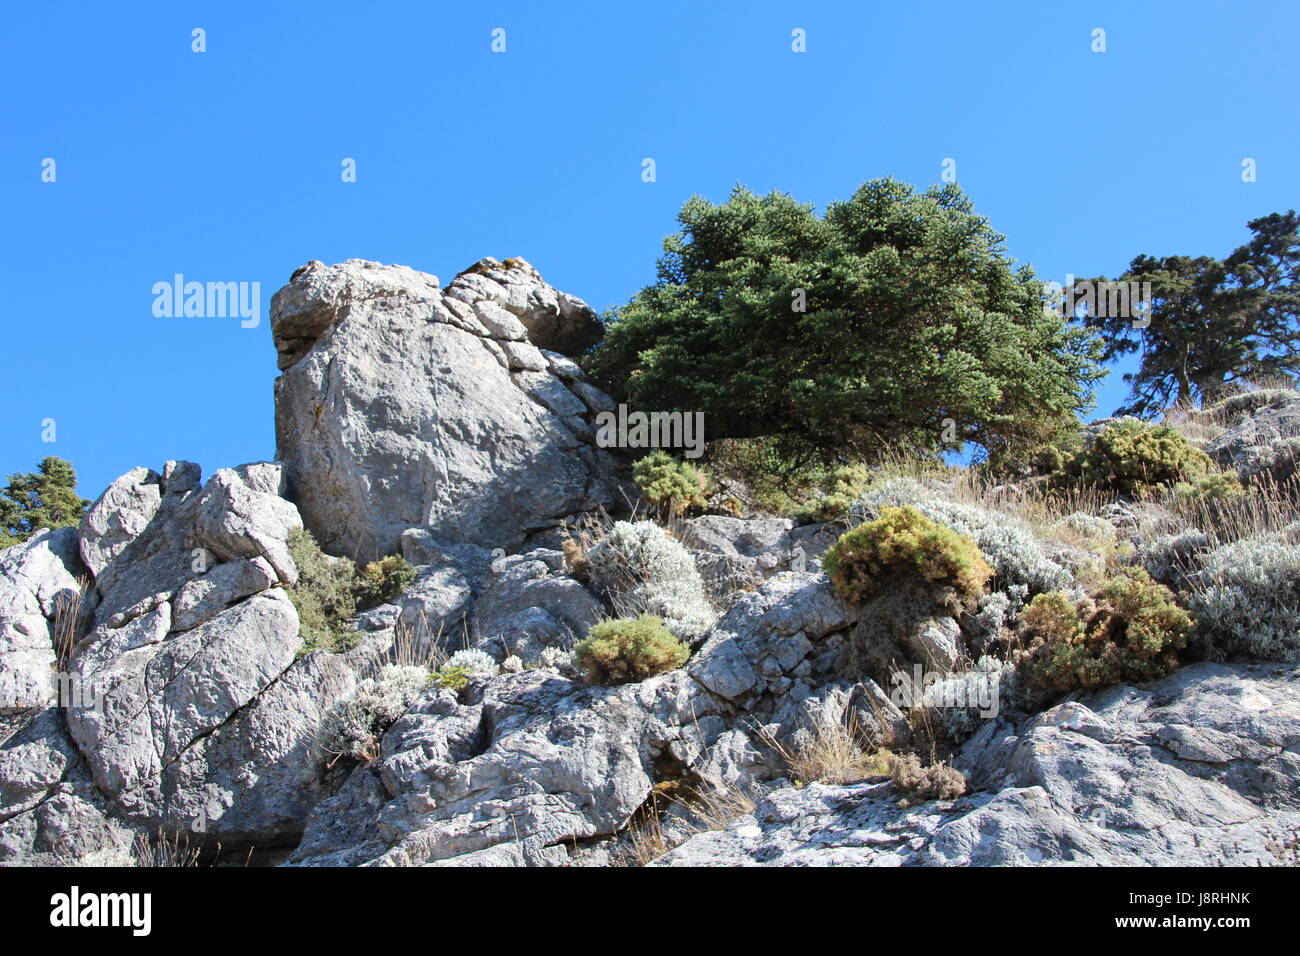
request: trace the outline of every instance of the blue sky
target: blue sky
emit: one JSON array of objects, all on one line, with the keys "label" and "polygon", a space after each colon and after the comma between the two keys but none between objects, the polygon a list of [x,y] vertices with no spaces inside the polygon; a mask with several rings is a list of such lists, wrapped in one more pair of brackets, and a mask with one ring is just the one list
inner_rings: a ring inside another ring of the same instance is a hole
[{"label": "blue sky", "polygon": [[[273,456],[275,358],[266,314],[271,295],[308,259],[372,258],[451,276],[483,255],[527,257],[551,283],[605,309],[654,279],[654,260],[681,204],[693,191],[720,202],[737,181],[762,192],[777,188],[820,207],[885,174],[922,186],[938,180],[944,158],[956,159],[958,179],[1019,258],[1046,278],[1119,272],[1137,252],[1224,255],[1245,239],[1247,219],[1296,206],[1300,135],[1289,103],[1300,3],[1035,3],[495,3],[65,3],[49,0],[0,12],[0,207],[5,225],[0,245],[7,318],[0,474],[29,470],[48,453],[72,460],[88,498],[129,468],[185,457],[213,469]],[[202,281],[261,282],[261,323],[248,330],[235,318],[155,318],[151,288],[177,273]],[[1116,374],[1101,389],[1098,411],[1111,411],[1126,392]],[[1257,182],[1241,182],[1242,158],[1257,160]],[[357,182],[340,181],[343,158],[357,160]],[[792,29],[806,30],[807,53],[790,51]],[[193,28],[206,30],[207,52],[191,52]],[[656,159],[657,182],[641,181],[644,157]],[[506,30],[506,53],[491,52],[493,29]],[[1106,29],[1106,53],[1090,50],[1096,27]],[[56,182],[41,182],[44,158],[56,160]],[[42,421],[53,418],[57,441],[42,442]]]}]

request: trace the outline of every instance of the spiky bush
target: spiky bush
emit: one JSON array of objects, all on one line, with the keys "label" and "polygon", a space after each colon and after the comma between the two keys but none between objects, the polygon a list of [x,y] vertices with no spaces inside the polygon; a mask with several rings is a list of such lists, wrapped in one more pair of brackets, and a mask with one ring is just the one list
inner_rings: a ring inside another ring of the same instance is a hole
[{"label": "spiky bush", "polygon": [[375,678],[367,678],[358,684],[353,697],[335,706],[326,717],[322,726],[323,749],[329,754],[367,761],[377,759],[379,752],[379,739],[385,730],[403,714],[430,683],[430,674],[424,668],[402,665],[386,665]]},{"label": "spiky bush", "polygon": [[367,564],[358,572],[354,588],[358,610],[365,610],[391,601],[404,593],[416,577],[416,570],[403,556],[391,555]]},{"label": "spiky bush", "polygon": [[940,487],[908,478],[886,481],[858,498],[852,509],[853,518],[863,521],[874,520],[886,507],[911,506],[932,520],[972,539],[996,574],[992,589],[1006,592],[1012,601],[1012,612],[1016,611],[1034,594],[1071,587],[1072,579],[1069,571],[1047,557],[1026,525],[1014,516],[948,500]]},{"label": "spiky bush", "polygon": [[1190,576],[1191,591],[1189,606],[1200,622],[1207,656],[1218,659],[1240,656],[1292,662],[1300,661],[1300,521],[1277,532],[1252,537],[1216,548],[1203,557],[1201,569]]},{"label": "spiky bush", "polygon": [[1089,446],[1066,467],[1065,472],[1071,478],[1090,484],[1102,485],[1123,494],[1141,494],[1158,487],[1171,488],[1180,482],[1192,482],[1220,471],[1211,459],[1174,428],[1130,419],[1123,419],[1101,431]]},{"label": "spiky bush", "polygon": [[691,642],[704,634],[717,616],[707,599],[703,581],[690,553],[661,527],[650,521],[632,522],[618,521],[586,553],[588,579],[598,592],[607,597],[618,615],[651,614],[662,618],[673,635]]},{"label": "spiky bush", "polygon": [[633,479],[644,498],[654,507],[676,514],[681,514],[691,509],[704,509],[707,505],[708,477],[706,473],[688,462],[676,460],[663,450],[654,450],[633,465]]},{"label": "spiky bush", "polygon": [[1210,505],[1221,505],[1243,496],[1246,492],[1235,472],[1225,471],[1199,477],[1192,481],[1177,482],[1173,490],[1176,501],[1184,507],[1192,507]]},{"label": "spiky bush", "polygon": [[1186,647],[1195,627],[1192,617],[1175,603],[1173,594],[1141,568],[1126,568],[1105,582],[1092,602],[1073,603],[1066,595],[1056,591],[1035,597],[1022,616],[1022,624],[1030,651],[1026,664],[1029,678],[1040,687],[1055,692],[1098,688],[1120,683],[1148,682],[1166,676],[1179,666],[1178,652]]},{"label": "spiky bush", "polygon": [[689,657],[689,647],[672,635],[661,619],[652,615],[643,614],[635,618],[611,619],[597,623],[589,629],[586,637],[574,646],[572,658],[591,683],[606,685],[637,681],[681,666]]},{"label": "spiky bush", "polygon": [[893,578],[902,575],[915,575],[937,587],[952,588],[959,597],[973,597],[980,593],[993,572],[971,539],[932,521],[914,507],[884,508],[879,518],[846,532],[827,551],[822,559],[823,570],[829,575],[838,596],[853,604],[865,603]]},{"label": "spiky bush", "polygon": [[891,755],[889,762],[889,771],[894,786],[903,796],[905,803],[914,804],[935,800],[953,800],[963,795],[967,788],[966,778],[959,771],[941,762],[926,766],[913,754]]}]

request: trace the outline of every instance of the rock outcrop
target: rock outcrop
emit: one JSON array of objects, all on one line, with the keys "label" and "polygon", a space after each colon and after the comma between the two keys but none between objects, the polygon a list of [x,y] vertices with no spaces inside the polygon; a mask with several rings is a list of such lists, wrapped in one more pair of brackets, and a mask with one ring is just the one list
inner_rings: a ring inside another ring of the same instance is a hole
[{"label": "rock outcrop", "polygon": [[723,866],[756,865],[968,866],[1045,864],[1230,866],[1295,865],[1300,859],[1300,686],[1290,668],[1262,665],[1225,666],[1192,665],[1145,689],[1118,687],[1083,700],[1068,701],[1017,726],[996,720],[967,744],[956,761],[977,789],[960,799],[900,808],[900,794],[888,780],[845,786],[779,787],[761,797],[755,810],[719,830],[693,836],[654,865]]},{"label": "rock outcrop", "polygon": [[[218,471],[203,485],[197,465],[170,461],[161,473],[138,468],[114,482],[88,511],[79,528],[44,533],[0,556],[0,568],[13,569],[0,583],[0,607],[17,609],[10,618],[28,642],[0,674],[35,684],[42,668],[47,691],[53,687],[54,648],[48,630],[56,596],[96,609],[67,647],[62,705],[16,714],[0,747],[0,792],[9,793],[0,823],[0,858],[9,862],[73,862],[100,851],[125,852],[134,839],[184,838],[195,846],[263,847],[294,843],[328,773],[316,737],[323,713],[355,686],[355,673],[339,658],[318,654],[296,660],[301,643],[297,613],[281,588],[298,578],[286,541],[301,524],[294,506],[280,496],[280,468],[266,462]],[[93,578],[85,594],[80,593],[78,573]]]},{"label": "rock outcrop", "polygon": [[56,689],[53,674],[56,663],[56,629],[78,626],[74,619],[81,613],[81,589],[79,579],[85,572],[79,556],[76,529],[66,528],[38,533],[25,543],[0,551],[0,715],[46,705],[54,700]]},{"label": "rock outcrop", "polygon": [[616,476],[612,458],[596,446],[590,418],[610,401],[585,381],[576,365],[556,350],[588,345],[599,326],[585,304],[548,286],[531,266],[517,258],[504,264],[484,259],[441,290],[435,277],[406,268],[353,259],[331,267],[313,261],[272,299],[271,322],[282,374],[275,384],[277,456],[285,464],[291,493],[307,526],[330,553],[369,559],[398,551],[403,531],[425,525],[438,540],[513,550],[530,534],[555,526],[567,516],[615,502]]},{"label": "rock outcrop", "polygon": [[1297,464],[1300,460],[1300,394],[1292,390],[1269,390],[1256,392],[1248,392],[1225,401],[1217,414],[1230,420],[1226,431],[1209,442],[1205,449],[1222,467],[1235,469],[1243,481],[1264,477],[1278,484],[1292,480],[1297,472]]}]

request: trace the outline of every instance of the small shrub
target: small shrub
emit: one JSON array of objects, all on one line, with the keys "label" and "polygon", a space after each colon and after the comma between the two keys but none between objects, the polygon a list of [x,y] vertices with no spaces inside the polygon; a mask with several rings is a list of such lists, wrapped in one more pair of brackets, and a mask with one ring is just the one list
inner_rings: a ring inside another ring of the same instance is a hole
[{"label": "small shrub", "polygon": [[610,619],[593,625],[585,638],[574,646],[573,657],[575,663],[592,683],[607,685],[639,681],[654,675],[680,667],[689,658],[689,647],[672,635],[659,617],[644,614],[635,618]]},{"label": "small shrub", "polygon": [[633,465],[633,479],[641,493],[651,505],[674,515],[682,514],[692,509],[702,509],[707,507],[708,475],[700,469],[689,463],[675,459],[663,450],[654,450]]},{"label": "small shrub", "polygon": [[853,504],[866,490],[871,480],[871,472],[863,465],[843,465],[833,469],[822,483],[821,494],[808,500],[794,510],[791,516],[799,523],[828,523],[847,519]]},{"label": "small shrub", "polygon": [[317,650],[336,653],[352,649],[359,643],[361,635],[350,625],[357,612],[392,600],[404,592],[417,575],[415,569],[401,556],[389,556],[366,565],[359,571],[349,558],[329,556],[323,552],[308,530],[291,531],[288,540],[289,552],[299,570],[298,582],[286,592],[298,613],[303,644],[298,653],[300,657]]},{"label": "small shrub", "polygon": [[571,652],[553,646],[549,646],[542,649],[539,661],[541,667],[559,669],[569,666],[571,662]]},{"label": "small shrub", "polygon": [[1202,476],[1190,482],[1180,482],[1175,485],[1173,491],[1176,502],[1183,507],[1203,506],[1208,504],[1220,505],[1247,494],[1235,472],[1226,471]]},{"label": "small shrub", "polygon": [[1135,560],[1157,581],[1173,589],[1181,590],[1185,587],[1188,575],[1199,568],[1204,556],[1213,546],[1210,537],[1200,530],[1189,528],[1180,532],[1155,536],[1143,543],[1136,553]]},{"label": "small shrub", "polygon": [[1192,617],[1175,603],[1173,594],[1141,568],[1127,568],[1108,580],[1097,593],[1094,601],[1075,606],[1066,595],[1056,592],[1037,596],[1024,613],[1022,623],[1032,651],[1027,660],[1028,677],[1039,686],[1054,693],[1097,688],[1123,683],[1143,683],[1164,677],[1179,667],[1178,652],[1186,647],[1195,627]]},{"label": "small shrub", "polygon": [[299,656],[318,650],[334,653],[355,647],[361,636],[346,623],[357,613],[354,588],[355,574],[353,562],[346,558],[333,558],[323,553],[309,531],[299,530],[291,533],[288,539],[288,550],[299,570],[298,582],[286,592],[298,613],[303,644]]},{"label": "small shrub", "polygon": [[436,687],[458,691],[463,689],[469,685],[470,672],[463,666],[444,665],[433,675],[432,682]]},{"label": "small shrub", "polygon": [[980,593],[993,571],[984,560],[974,542],[949,528],[940,526],[913,507],[884,508],[879,518],[845,533],[828,549],[821,562],[840,598],[854,604],[866,603],[891,578],[897,575],[915,574],[936,586],[953,588],[959,596],[972,597]]},{"label": "small shrub", "polygon": [[963,795],[967,788],[967,780],[961,772],[941,762],[924,766],[915,754],[890,755],[889,770],[895,788],[903,795],[905,803],[916,804],[934,800],[953,800]]},{"label": "small shrub", "polygon": [[987,655],[980,658],[971,669],[949,673],[921,689],[921,703],[926,709],[926,713],[936,719],[945,736],[953,743],[962,743],[979,729],[983,720],[992,719],[1011,707],[1005,706],[1018,697],[1018,688],[1014,664]]},{"label": "small shrub", "polygon": [[1198,449],[1183,435],[1170,426],[1152,424],[1133,419],[1124,419],[1100,431],[1091,445],[1066,467],[1066,474],[1084,482],[1107,486],[1122,494],[1143,494],[1157,487],[1171,488],[1179,482],[1194,482],[1219,470],[1205,453]]},{"label": "small shrub", "polygon": [[1073,512],[1058,522],[1057,527],[1067,539],[1072,538],[1089,546],[1093,550],[1103,550],[1114,547],[1119,539],[1114,524],[1104,518],[1082,512]]},{"label": "small shrub", "polygon": [[650,521],[632,522],[618,521],[586,553],[587,577],[597,591],[607,597],[620,617],[649,614],[662,618],[672,633],[683,640],[692,641],[704,634],[712,624],[716,615],[707,598],[704,583],[690,553],[661,527]]},{"label": "small shrub", "polygon": [[900,478],[885,482],[862,495],[853,505],[852,514],[857,520],[868,521],[878,518],[885,507],[912,506],[930,519],[972,539],[996,575],[992,588],[1007,593],[1015,613],[1033,594],[1069,588],[1073,581],[1069,571],[1046,556],[1027,526],[1013,515],[948,500],[934,485],[909,478]]},{"label": "small shrub", "polygon": [[391,601],[406,591],[416,577],[416,570],[403,556],[391,555],[367,564],[359,572],[355,586],[357,610],[365,610]]},{"label": "small shrub", "polygon": [[445,664],[444,668],[462,668],[467,674],[492,677],[498,675],[499,667],[495,660],[486,652],[476,649],[461,649],[452,654]]},{"label": "small shrub", "polygon": [[1190,576],[1191,592],[1188,604],[1200,622],[1207,656],[1217,659],[1239,656],[1300,663],[1300,522],[1277,532],[1259,535],[1216,548],[1203,557],[1201,569]]},{"label": "small shrub", "polygon": [[323,746],[327,753],[367,761],[376,759],[379,754],[379,740],[383,732],[405,712],[429,684],[431,675],[421,667],[387,665],[382,668],[377,676],[360,681],[353,697],[335,706],[326,717],[322,727]]}]

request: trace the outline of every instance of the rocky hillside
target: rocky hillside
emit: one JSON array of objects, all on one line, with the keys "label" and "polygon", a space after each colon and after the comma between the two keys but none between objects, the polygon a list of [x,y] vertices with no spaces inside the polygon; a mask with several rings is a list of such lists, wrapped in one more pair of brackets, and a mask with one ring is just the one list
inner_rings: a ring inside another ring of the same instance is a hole
[{"label": "rocky hillside", "polygon": [[[720,511],[656,521],[639,505],[628,454],[596,446],[593,417],[613,405],[573,360],[601,334],[595,313],[519,259],[486,259],[452,280],[366,261],[306,265],[275,295],[270,316],[281,373],[275,384],[277,459],[203,474],[188,461],[132,470],[103,491],[77,527],[43,532],[0,553],[0,864],[19,865],[151,864],[236,859],[287,865],[698,865],[1297,864],[1300,853],[1300,528],[1282,511],[1260,516],[1208,493],[1120,494],[1049,511],[1035,481],[978,492],[959,475],[878,476],[854,492],[851,512],[824,523]],[[1244,488],[1285,486],[1300,448],[1300,394],[1280,391],[1242,395],[1177,424],[1184,436]],[[1104,445],[1128,426],[1099,424],[1088,439]]]}]

